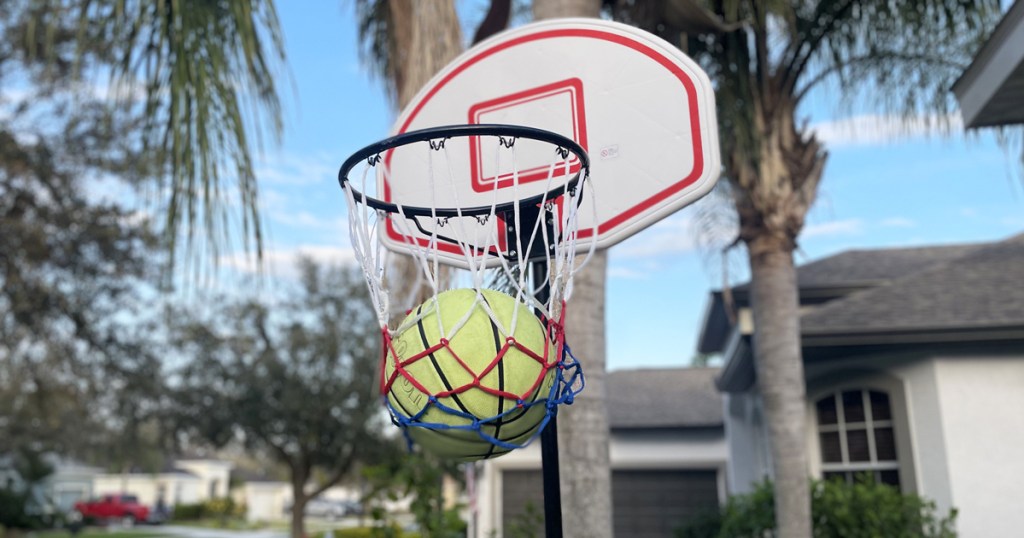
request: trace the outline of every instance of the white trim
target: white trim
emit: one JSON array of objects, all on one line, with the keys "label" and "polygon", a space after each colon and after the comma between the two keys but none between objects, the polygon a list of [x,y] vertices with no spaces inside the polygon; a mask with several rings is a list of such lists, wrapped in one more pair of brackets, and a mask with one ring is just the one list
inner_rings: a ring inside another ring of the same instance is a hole
[{"label": "white trim", "polygon": [[1024,2],[1018,1],[1008,11],[1001,22],[964,73],[954,84],[952,89],[959,101],[964,123],[967,127],[978,127],[975,122],[995,95],[1000,91],[1009,80],[1014,71],[1024,60]]}]

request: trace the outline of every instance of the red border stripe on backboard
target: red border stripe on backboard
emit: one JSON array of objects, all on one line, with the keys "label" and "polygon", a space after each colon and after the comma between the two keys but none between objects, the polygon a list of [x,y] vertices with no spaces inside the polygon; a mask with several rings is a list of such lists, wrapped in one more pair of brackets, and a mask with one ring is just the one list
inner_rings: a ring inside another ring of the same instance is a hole
[{"label": "red border stripe on backboard", "polygon": [[[694,167],[690,174],[635,206],[598,225],[598,233],[603,234],[656,205],[694,183],[703,172],[704,166],[699,112],[695,86],[684,70],[657,51],[626,36],[603,30],[593,29],[557,29],[521,36],[482,51],[477,55],[468,59],[433,86],[411,112],[396,134],[404,133],[426,103],[455,77],[478,62],[501,51],[519,44],[544,39],[566,37],[577,37],[597,39],[613,42],[633,49],[657,62],[675,75],[687,91],[691,122],[691,132],[694,154]],[[389,219],[386,228],[389,236],[396,241],[405,241],[404,237],[395,231]],[[453,253],[461,252],[456,245],[437,244],[438,248]],[[593,236],[593,229],[580,229],[579,236],[584,239]],[[390,202],[390,188],[385,180],[384,189],[384,199]],[[384,157],[384,165],[389,167],[393,150],[389,150]],[[427,240],[419,239],[422,245],[428,244]]]}]

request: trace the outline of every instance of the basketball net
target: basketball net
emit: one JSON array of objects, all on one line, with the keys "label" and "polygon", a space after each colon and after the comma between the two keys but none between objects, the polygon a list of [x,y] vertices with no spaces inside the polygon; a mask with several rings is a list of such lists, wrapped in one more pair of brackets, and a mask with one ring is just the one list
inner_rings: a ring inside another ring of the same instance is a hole
[{"label": "basketball net", "polygon": [[[360,166],[344,166],[340,179],[348,207],[351,245],[365,277],[382,335],[381,390],[394,424],[404,429],[411,445],[408,429],[419,427],[435,430],[464,429],[502,450],[498,455],[533,441],[561,403],[570,403],[583,386],[583,375],[564,338],[565,308],[572,294],[574,276],[593,255],[593,241],[585,256],[577,256],[580,206],[595,207],[587,157],[550,142],[552,156],[545,178],[523,186],[517,161],[517,135],[480,135],[480,140],[492,136],[494,170],[509,170],[510,185],[493,181],[488,203],[481,205],[478,195],[471,204],[459,195],[470,179],[455,174],[448,136],[391,144],[389,139],[375,146],[380,152],[365,153]],[[489,369],[507,353],[521,320],[518,305],[510,318],[500,319],[482,297],[482,289],[502,291],[537,315],[543,324],[555,356],[540,350],[520,350],[542,361],[541,378],[554,370],[554,380],[548,394],[508,394],[482,384],[483,373],[473,370],[457,357],[472,379],[463,385],[432,392],[415,380],[411,382],[429,395],[429,405],[466,420],[426,421],[427,407],[415,414],[395,407],[386,397],[397,377],[407,375],[401,361],[410,362],[437,352],[455,340],[475,310],[484,310],[507,343],[489,363]],[[445,326],[437,314],[429,322],[437,324],[444,341],[412,357],[395,357],[393,342],[436,311],[437,297],[447,286],[476,290],[476,302],[456,321]],[[517,402],[509,409],[490,417],[470,417],[445,398],[475,388]],[[503,440],[486,426],[502,423],[503,416],[536,406],[545,406],[544,419],[528,439]],[[409,256],[417,269],[414,283],[393,281],[394,266],[377,235],[392,232],[404,237],[402,253]],[[390,177],[389,152],[416,152],[426,164],[421,178]],[[379,201],[378,179],[391,187],[398,181],[425,182],[423,199]],[[428,297],[419,309],[415,302],[423,299],[423,289]],[[442,271],[443,265],[457,265],[459,269]],[[391,376],[385,373],[391,360]]]}]

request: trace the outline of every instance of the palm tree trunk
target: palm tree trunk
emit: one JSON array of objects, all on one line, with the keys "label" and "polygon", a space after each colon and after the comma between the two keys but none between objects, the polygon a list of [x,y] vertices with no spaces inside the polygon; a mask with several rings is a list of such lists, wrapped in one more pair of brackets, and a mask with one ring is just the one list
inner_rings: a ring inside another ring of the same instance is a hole
[{"label": "palm tree trunk", "polygon": [[596,18],[600,16],[601,0],[538,0],[533,2],[533,13],[535,20],[564,17],[585,17]]},{"label": "palm tree trunk", "polygon": [[[392,73],[394,81],[398,109],[404,109],[431,77],[462,52],[461,26],[452,0],[415,1],[411,0],[388,0],[392,21],[391,44],[391,56],[396,63]],[[388,272],[388,286],[391,290],[393,304],[395,312],[402,312],[427,299],[432,292],[419,277],[421,269],[411,257],[406,255],[393,255]],[[447,282],[451,271],[445,266],[437,277],[438,282]]]},{"label": "palm tree trunk", "polygon": [[561,408],[558,418],[560,481],[564,534],[569,537],[611,538],[613,534],[610,457],[609,453],[610,437],[606,397],[605,371],[606,357],[605,316],[605,296],[608,255],[604,251],[596,253],[589,263],[575,278],[572,302],[566,313],[566,335],[575,356],[580,360],[586,379],[586,388],[572,405]]},{"label": "palm tree trunk", "polygon": [[428,2],[408,0],[389,0],[394,26],[394,48],[393,57],[397,59],[396,88],[399,108],[404,108],[420,89],[442,68],[462,52],[461,29],[458,17],[452,0],[432,0]]},{"label": "palm tree trunk", "polygon": [[[606,356],[605,321],[606,277],[608,259],[606,252],[598,252],[575,278],[572,302],[566,313],[566,337],[580,361],[586,378],[587,388],[572,404],[561,409],[558,424],[561,499],[564,535],[570,537],[611,538],[613,534],[610,451],[610,442],[605,383]],[[601,0],[535,0],[532,5],[535,20],[560,17],[599,17]]]},{"label": "palm tree trunk", "polygon": [[751,271],[752,308],[755,328],[754,349],[758,383],[768,427],[774,466],[776,522],[779,536],[790,538],[811,538],[808,472],[805,430],[805,381],[801,356],[797,285],[791,247],[766,234],[747,241]]}]

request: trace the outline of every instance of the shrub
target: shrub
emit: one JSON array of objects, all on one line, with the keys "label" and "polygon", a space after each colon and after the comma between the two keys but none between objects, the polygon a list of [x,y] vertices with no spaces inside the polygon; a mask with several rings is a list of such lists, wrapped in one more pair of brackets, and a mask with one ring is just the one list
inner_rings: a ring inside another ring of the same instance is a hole
[{"label": "shrub", "polygon": [[176,504],[172,514],[172,520],[183,521],[192,521],[209,518],[215,518],[224,521],[228,519],[244,517],[245,511],[245,504],[236,503],[232,497],[210,499],[199,503],[189,504]]},{"label": "shrub", "polygon": [[812,493],[812,512],[814,516],[815,535],[823,537],[847,537],[854,538],[884,535],[896,538],[954,538],[956,511],[952,510],[944,517],[937,516],[935,502],[913,495],[903,495],[896,488],[876,483],[866,476],[851,485],[839,480],[814,483]]},{"label": "shrub", "polygon": [[[861,477],[853,485],[840,480],[816,481],[811,484],[813,535],[817,538],[867,538],[881,536],[892,538],[955,538],[955,509],[941,518],[936,512],[935,503],[916,495],[900,493],[896,488],[875,482],[868,477]],[[752,493],[731,497],[718,515],[710,514],[693,519],[676,533],[679,538],[759,538],[776,536],[774,529],[774,500],[772,484],[766,481],[757,485]]]},{"label": "shrub", "polygon": [[238,508],[233,498],[229,497],[209,499],[203,503],[203,517],[210,517],[223,519],[236,517]]},{"label": "shrub", "polygon": [[49,526],[52,522],[46,517],[38,514],[34,514],[30,508],[30,497],[28,492],[20,492],[0,487],[0,527],[11,529],[39,529]]},{"label": "shrub", "polygon": [[202,519],[205,515],[205,503],[195,503],[193,504],[175,504],[172,515],[172,519],[178,521],[190,521]]}]

